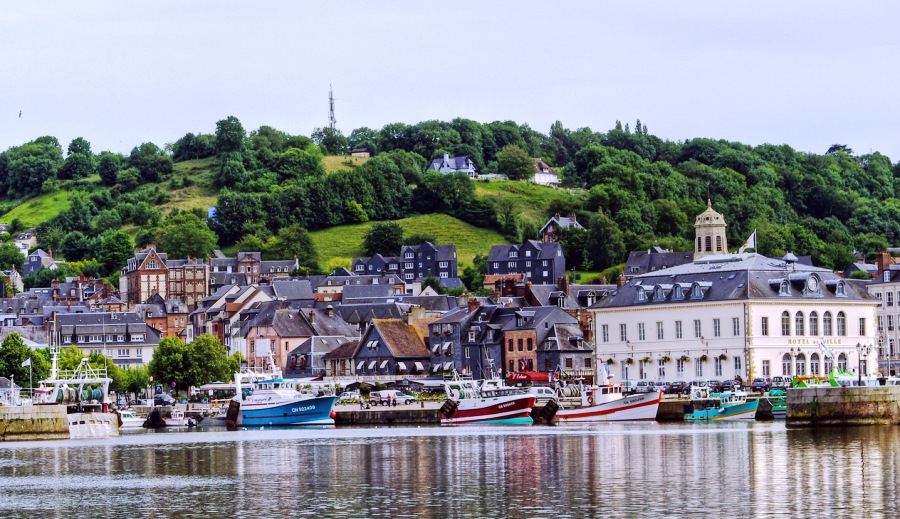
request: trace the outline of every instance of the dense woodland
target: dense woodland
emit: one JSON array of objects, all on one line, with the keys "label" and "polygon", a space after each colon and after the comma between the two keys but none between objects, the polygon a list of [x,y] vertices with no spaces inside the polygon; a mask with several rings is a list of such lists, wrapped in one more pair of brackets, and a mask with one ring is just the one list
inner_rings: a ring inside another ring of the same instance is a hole
[{"label": "dense woodland", "polygon": [[[291,135],[266,126],[248,133],[236,117],[218,121],[214,134],[187,134],[164,148],[145,142],[126,155],[92,151],[89,141],[78,137],[65,148],[53,137],[42,137],[0,153],[0,215],[29,197],[61,190],[80,190],[70,207],[39,227],[39,245],[75,262],[71,270],[110,276],[133,254],[133,246],[154,243],[174,257],[206,257],[214,247],[238,244],[241,250],[261,250],[270,257],[298,256],[307,271],[320,269],[306,231],[352,223],[403,218],[418,213],[442,212],[478,226],[499,229],[511,243],[535,237],[542,222],[522,218],[520,206],[478,194],[478,184],[464,176],[425,171],[432,158],[467,155],[481,173],[499,173],[521,181],[533,174],[530,157],[540,157],[560,173],[567,197],[554,196],[544,215],[575,212],[587,230],[567,233],[562,239],[570,267],[598,271],[623,263],[628,251],[657,245],[676,250],[692,250],[693,216],[704,209],[707,198],[726,217],[733,248],[756,228],[760,253],[811,255],[818,266],[842,269],[854,260],[853,250],[862,251],[870,261],[878,251],[900,241],[900,166],[879,153],[860,155],[838,144],[820,154],[797,152],[787,145],[749,145],[703,138],[680,142],[661,140],[637,120],[633,129],[618,122],[611,131],[571,130],[556,122],[547,135],[511,121],[483,123],[465,119],[389,124],[380,129],[356,128],[348,136],[329,128],[318,129],[310,136]],[[218,212],[211,220],[204,211],[161,211],[158,206],[170,200],[170,192],[195,182],[191,175],[173,175],[176,162],[211,159]],[[368,148],[374,157],[358,167],[328,174],[323,166],[324,155],[345,155],[358,146]],[[0,248],[0,266],[7,269],[14,259],[7,244]],[[38,287],[50,280],[34,278],[28,284]]]}]

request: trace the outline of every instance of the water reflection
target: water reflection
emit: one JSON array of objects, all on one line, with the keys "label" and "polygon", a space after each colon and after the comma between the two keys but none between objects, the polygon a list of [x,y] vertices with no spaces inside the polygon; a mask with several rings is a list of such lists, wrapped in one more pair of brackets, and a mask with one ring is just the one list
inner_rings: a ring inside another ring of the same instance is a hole
[{"label": "water reflection", "polygon": [[900,428],[884,427],[786,431],[781,423],[680,425],[634,424],[548,428],[458,428],[287,430],[128,434],[112,440],[0,444],[0,500],[4,515],[147,517],[151,516],[202,517],[231,515],[373,517],[597,517],[649,516],[796,517],[858,513],[896,516],[898,497],[894,482],[900,474]]}]

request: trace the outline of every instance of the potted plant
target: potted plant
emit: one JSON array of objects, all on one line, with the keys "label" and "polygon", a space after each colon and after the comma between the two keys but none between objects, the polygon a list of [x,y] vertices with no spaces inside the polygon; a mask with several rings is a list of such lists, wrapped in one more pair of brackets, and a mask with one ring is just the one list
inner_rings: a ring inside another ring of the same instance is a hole
[{"label": "potted plant", "polygon": [[682,362],[686,362],[690,361],[690,358],[687,354],[683,355],[678,359],[682,361]]},{"label": "potted plant", "polygon": [[701,362],[705,362],[708,360],[708,356],[706,354],[699,356],[699,361]]},{"label": "potted plant", "polygon": [[652,358],[650,356],[646,356],[641,360],[646,364],[652,362]]},{"label": "potted plant", "polygon": [[606,360],[606,364],[609,365],[613,365],[615,364],[615,360],[613,358],[609,358]]},{"label": "potted plant", "polygon": [[725,353],[723,353],[718,356],[718,359],[723,361],[728,359],[727,355]]},{"label": "potted plant", "polygon": [[629,365],[633,364],[634,361],[633,358],[628,358],[624,360],[627,365]]},{"label": "potted plant", "polygon": [[671,358],[668,356],[663,356],[659,359],[662,363],[666,363],[670,362]]}]

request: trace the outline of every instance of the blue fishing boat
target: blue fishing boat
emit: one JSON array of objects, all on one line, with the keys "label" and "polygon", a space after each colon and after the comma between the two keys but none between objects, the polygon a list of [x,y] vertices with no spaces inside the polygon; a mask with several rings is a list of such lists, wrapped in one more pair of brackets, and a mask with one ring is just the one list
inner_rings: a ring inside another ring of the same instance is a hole
[{"label": "blue fishing boat", "polygon": [[240,416],[237,425],[247,426],[306,425],[334,425],[334,405],[337,399],[336,395],[320,392],[300,391],[297,380],[283,378],[280,369],[276,368],[271,362],[271,373],[265,379],[251,381],[251,392],[244,396],[240,382],[243,374],[236,374],[235,378],[237,393],[233,401],[240,403]]},{"label": "blue fishing boat", "polygon": [[691,403],[694,407],[693,411],[685,415],[685,421],[744,420],[754,420],[758,406],[758,400],[748,400],[748,393],[744,391],[734,391],[718,393],[710,392],[709,388],[692,386],[691,391]]}]

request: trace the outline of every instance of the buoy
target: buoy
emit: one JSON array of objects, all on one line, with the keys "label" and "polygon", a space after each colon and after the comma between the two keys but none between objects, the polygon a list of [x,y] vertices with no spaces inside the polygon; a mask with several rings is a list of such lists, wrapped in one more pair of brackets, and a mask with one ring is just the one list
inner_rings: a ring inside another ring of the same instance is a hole
[{"label": "buoy", "polygon": [[336,411],[332,410],[330,414],[330,418],[335,419],[336,417]]},{"label": "buoy", "polygon": [[589,395],[587,401],[589,405],[593,405],[594,401],[593,397]]}]

